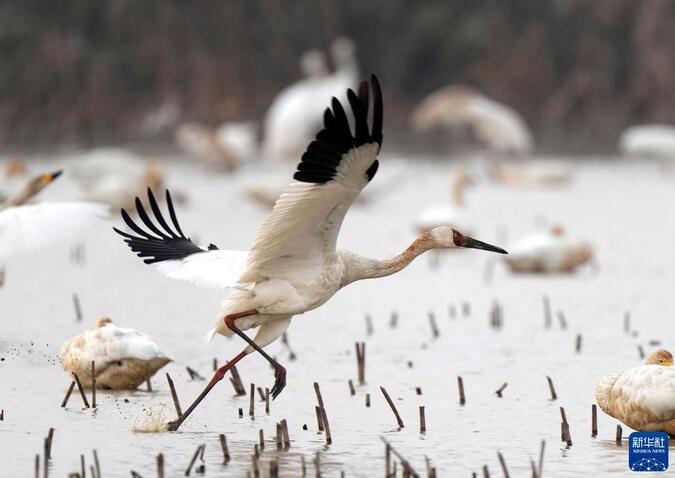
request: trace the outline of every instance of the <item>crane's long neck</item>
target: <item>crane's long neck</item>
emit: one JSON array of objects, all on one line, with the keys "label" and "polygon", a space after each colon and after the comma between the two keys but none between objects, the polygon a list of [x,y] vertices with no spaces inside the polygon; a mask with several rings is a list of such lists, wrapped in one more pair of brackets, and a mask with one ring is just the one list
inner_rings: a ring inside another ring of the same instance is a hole
[{"label": "crane's long neck", "polygon": [[37,192],[33,186],[30,183],[27,185],[14,195],[2,203],[0,203],[0,210],[5,209],[10,207],[19,206],[24,204],[28,202]]},{"label": "crane's long neck", "polygon": [[459,207],[464,207],[465,204],[464,195],[465,188],[468,183],[468,179],[465,175],[461,174],[455,179],[453,184],[452,193],[452,200],[455,205]]},{"label": "crane's long neck", "polygon": [[352,282],[359,280],[383,277],[391,275],[405,268],[417,257],[425,252],[435,248],[436,244],[430,233],[426,232],[412,242],[410,246],[400,254],[392,258],[381,260],[362,257],[354,254],[348,253],[346,264],[345,278],[342,285],[344,286]]}]

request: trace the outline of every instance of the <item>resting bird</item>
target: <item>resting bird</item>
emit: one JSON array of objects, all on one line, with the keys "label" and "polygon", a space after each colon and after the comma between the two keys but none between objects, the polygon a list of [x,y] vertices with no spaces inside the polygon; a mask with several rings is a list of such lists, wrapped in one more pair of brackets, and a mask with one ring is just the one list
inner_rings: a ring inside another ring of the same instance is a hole
[{"label": "resting bird", "polygon": [[83,199],[107,204],[115,208],[127,207],[133,203],[135,197],[143,192],[147,187],[161,188],[164,181],[164,171],[158,163],[144,158],[126,149],[105,147],[91,150],[72,163],[69,170],[69,175],[79,190]]},{"label": "resting bird", "polygon": [[623,373],[614,373],[601,378],[596,387],[596,400],[601,409],[606,413],[638,431],[663,431],[675,437],[675,367],[672,367],[672,355],[667,350],[659,350],[647,358],[647,364],[629,369]]},{"label": "resting bird", "polygon": [[92,388],[91,362],[95,361],[96,375],[96,388],[117,390],[124,389],[133,390],[150,378],[171,360],[162,353],[150,337],[134,329],[117,327],[110,318],[98,319],[96,329],[86,331],[66,341],[61,347],[60,356],[63,368],[70,373],[76,373],[84,387]]},{"label": "resting bird", "polygon": [[591,260],[593,253],[591,246],[586,242],[566,235],[562,227],[556,226],[547,231],[534,234],[527,237],[516,243],[511,250],[509,256],[503,259],[512,272],[523,273],[547,273],[570,272]]},{"label": "resting bird", "polygon": [[568,162],[557,160],[548,159],[546,160],[532,160],[509,163],[501,161],[494,162],[488,172],[488,175],[496,182],[507,185],[519,187],[538,186],[551,186],[563,184],[569,182],[572,177],[572,170],[571,166]]},{"label": "resting bird", "polygon": [[25,204],[62,174],[60,170],[52,173],[38,175],[29,180],[22,190],[12,197],[0,204],[0,286],[4,281],[5,276],[4,265],[8,260],[20,255],[32,252],[53,242],[73,236],[93,223],[108,216],[108,207],[99,204],[82,202],[45,202],[37,204]]},{"label": "resting bird", "polygon": [[[294,316],[321,306],[342,288],[355,281],[391,275],[403,269],[422,253],[433,249],[472,248],[504,253],[503,249],[476,240],[448,227],[436,228],[421,235],[402,254],[386,260],[370,259],[348,251],[336,249],[337,236],[346,213],[363,188],[373,179],[379,166],[378,155],[382,141],[383,106],[380,86],[374,75],[372,79],[373,101],[372,127],[368,125],[369,85],[363,81],[356,95],[350,88],[347,94],[355,121],[355,130],[351,131],[345,110],[337,99],[332,99],[332,108],[325,111],[323,128],[307,148],[289,185],[280,197],[271,213],[260,227],[249,252],[220,250],[213,244],[206,248],[196,246],[181,230],[168,190],[166,196],[171,224],[166,220],[149,190],[148,195],[155,222],[148,216],[139,199],[136,205],[142,225],[135,224],[124,210],[121,216],[134,234],[115,229],[137,255],[170,277],[230,289],[222,314],[211,333],[229,336],[236,334],[250,345],[217,371],[203,392],[178,420],[168,425],[174,431],[230,368],[255,349],[274,366],[276,381],[270,393],[275,398],[285,386],[286,370],[262,349],[283,335]],[[258,330],[253,341],[242,331],[256,326]]]},{"label": "resting bird", "polygon": [[619,148],[624,154],[633,155],[642,155],[656,157],[670,158],[675,159],[675,126],[663,124],[650,124],[648,125],[636,126],[626,129],[621,135],[619,142]]},{"label": "resting bird", "polygon": [[422,232],[430,230],[436,227],[445,226],[455,228],[469,234],[473,232],[474,229],[467,214],[464,197],[464,191],[467,186],[474,183],[469,175],[462,171],[455,176],[453,183],[451,203],[431,205],[424,209],[416,222],[416,227],[418,231]]},{"label": "resting bird", "polygon": [[531,152],[533,145],[532,135],[523,117],[510,107],[492,100],[470,87],[455,85],[451,85],[440,89],[423,99],[414,109],[411,115],[411,124],[417,131],[424,132],[437,128],[454,128],[460,125],[468,125],[473,131],[478,140],[491,150],[498,153],[509,154],[519,154]]}]

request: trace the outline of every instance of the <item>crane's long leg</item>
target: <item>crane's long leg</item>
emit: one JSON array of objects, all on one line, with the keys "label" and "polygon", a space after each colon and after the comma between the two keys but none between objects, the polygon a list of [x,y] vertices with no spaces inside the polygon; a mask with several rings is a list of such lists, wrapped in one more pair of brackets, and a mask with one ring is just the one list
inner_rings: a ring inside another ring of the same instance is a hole
[{"label": "crane's long leg", "polygon": [[274,367],[275,373],[275,382],[271,391],[272,398],[275,399],[282,391],[286,384],[286,369],[274,359],[265,352],[259,345],[236,326],[235,321],[238,317],[231,315],[224,318],[225,322],[228,328],[248,343],[252,348],[258,352]]},{"label": "crane's long leg", "polygon": [[[231,367],[233,366],[248,354],[247,350],[244,350],[237,355],[225,365],[217,369],[212,378],[202,392],[184,412],[178,419],[167,424],[167,430],[172,431],[176,431],[184,421],[206,396],[215,385],[221,380],[222,380]],[[224,318],[226,324],[240,318],[257,314],[256,309],[229,315]]]}]

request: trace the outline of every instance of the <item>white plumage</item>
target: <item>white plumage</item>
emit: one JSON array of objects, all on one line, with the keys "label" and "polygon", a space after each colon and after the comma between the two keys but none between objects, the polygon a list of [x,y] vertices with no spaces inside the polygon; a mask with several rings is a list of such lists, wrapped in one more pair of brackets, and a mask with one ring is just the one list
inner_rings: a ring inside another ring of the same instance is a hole
[{"label": "white plumage", "polygon": [[663,124],[651,124],[649,125],[636,126],[626,129],[621,135],[619,141],[619,148],[624,154],[635,155],[640,155],[669,158],[675,158],[675,126]]},{"label": "white plumage", "polygon": [[411,115],[411,122],[414,128],[423,132],[436,128],[453,128],[459,125],[467,125],[471,127],[479,141],[483,143],[487,148],[496,152],[510,154],[527,153],[531,151],[533,147],[532,135],[523,117],[510,107],[493,100],[468,87],[452,85],[440,89],[423,99],[414,109]]},{"label": "white plumage", "polygon": [[465,172],[459,172],[455,177],[453,181],[452,196],[452,201],[444,204],[436,204],[428,206],[422,211],[415,224],[418,231],[427,231],[437,227],[446,226],[460,231],[464,234],[471,235],[476,231],[470,219],[464,200],[464,188],[473,181]]},{"label": "white plumage", "polygon": [[358,68],[355,57],[353,43],[345,38],[338,38],[331,45],[331,54],[337,70],[331,74],[321,74],[321,68],[316,68],[316,72],[283,89],[274,99],[265,115],[263,152],[267,157],[275,159],[285,159],[296,158],[305,148],[321,125],[323,109],[332,96],[344,101],[346,88],[354,87],[358,79]]},{"label": "white plumage", "polygon": [[131,328],[126,328],[115,326],[109,318],[99,320],[95,329],[86,331],[66,341],[61,348],[60,356],[63,367],[69,372],[75,372],[86,386],[91,387],[91,362],[95,361],[97,388],[122,389],[133,389],[151,377],[160,368],[170,361],[161,351],[157,345],[149,336]]},{"label": "white plumage", "polygon": [[551,159],[545,160],[530,160],[515,162],[496,161],[489,170],[490,177],[495,181],[506,185],[519,187],[536,186],[551,186],[563,184],[569,181],[572,176],[572,167],[569,162]]},{"label": "white plumage", "polygon": [[621,374],[617,373],[610,374],[602,378],[596,386],[596,399],[601,409],[606,413],[620,420],[631,428],[641,431],[664,431],[675,436],[675,367],[656,365],[644,365],[631,368]]},{"label": "white plumage", "polygon": [[[185,418],[233,364],[255,349],[275,367],[276,382],[270,393],[276,398],[285,385],[285,369],[261,349],[280,337],[289,325],[292,316],[317,308],[331,298],[338,290],[354,281],[390,275],[404,268],[418,255],[435,248],[471,247],[505,253],[502,249],[477,241],[447,227],[437,228],[423,234],[401,254],[389,260],[368,259],[350,252],[336,249],[337,237],[345,215],[360,192],[376,174],[379,163],[377,158],[382,140],[382,96],[377,80],[373,77],[373,102],[372,129],[368,123],[369,91],[366,81],[360,85],[358,96],[350,89],[347,95],[354,117],[353,133],[341,103],[335,97],[324,115],[324,127],[309,145],[299,164],[293,180],[279,198],[273,210],[260,227],[244,263],[242,259],[245,253],[198,247],[181,230],[170,196],[167,191],[167,204],[171,226],[160,211],[153,194],[149,191],[149,201],[155,220],[151,220],[141,205],[137,211],[145,229],[134,223],[124,210],[122,217],[134,234],[118,230],[133,251],[150,264],[157,264],[161,271],[173,277],[206,283],[216,278],[222,286],[231,289],[212,334],[239,335],[249,346],[218,371],[203,393],[178,420],[168,426],[176,430]],[[259,326],[253,341],[241,331]]]},{"label": "white plumage", "polygon": [[519,241],[511,248],[508,256],[503,259],[513,272],[526,272],[545,273],[570,272],[592,259],[592,249],[588,243],[580,239],[568,236],[560,227],[554,227],[549,231],[532,234]]}]

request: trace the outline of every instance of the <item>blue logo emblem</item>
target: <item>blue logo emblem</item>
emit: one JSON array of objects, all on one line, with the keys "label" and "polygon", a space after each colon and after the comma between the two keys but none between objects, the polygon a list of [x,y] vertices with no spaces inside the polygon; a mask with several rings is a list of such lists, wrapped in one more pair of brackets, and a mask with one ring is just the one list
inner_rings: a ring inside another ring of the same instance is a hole
[{"label": "blue logo emblem", "polygon": [[629,437],[629,467],[631,471],[638,472],[662,472],[667,470],[669,463],[668,434],[661,432],[632,432]]}]

